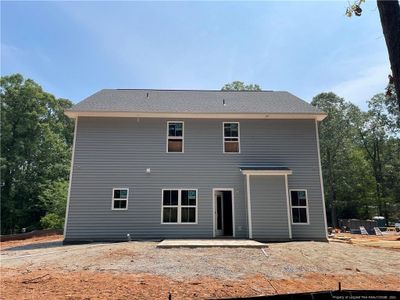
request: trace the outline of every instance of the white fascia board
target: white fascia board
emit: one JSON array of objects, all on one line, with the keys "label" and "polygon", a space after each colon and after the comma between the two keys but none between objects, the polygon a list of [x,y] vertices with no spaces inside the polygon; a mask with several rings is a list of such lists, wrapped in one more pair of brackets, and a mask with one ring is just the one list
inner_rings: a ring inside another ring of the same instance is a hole
[{"label": "white fascia board", "polygon": [[310,119],[318,121],[322,121],[327,115],[323,113],[252,113],[173,113],[141,112],[116,112],[106,111],[102,112],[86,111],[65,111],[64,114],[71,118],[75,118],[79,116],[84,117],[124,117],[147,118],[177,118],[181,119],[185,118],[202,119]]}]

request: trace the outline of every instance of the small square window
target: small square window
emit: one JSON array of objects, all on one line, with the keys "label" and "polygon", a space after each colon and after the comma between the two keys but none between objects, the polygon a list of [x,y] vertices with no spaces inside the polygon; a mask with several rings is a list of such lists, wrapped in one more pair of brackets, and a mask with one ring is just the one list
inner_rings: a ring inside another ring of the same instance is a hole
[{"label": "small square window", "polygon": [[112,208],[114,210],[127,210],[128,206],[128,195],[129,189],[123,188],[124,189],[115,188],[113,189]]}]

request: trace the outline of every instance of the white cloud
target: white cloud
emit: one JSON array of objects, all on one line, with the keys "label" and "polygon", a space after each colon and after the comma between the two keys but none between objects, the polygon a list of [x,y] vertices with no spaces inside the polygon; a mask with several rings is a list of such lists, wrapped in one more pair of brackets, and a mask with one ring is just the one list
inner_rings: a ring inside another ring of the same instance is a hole
[{"label": "white cloud", "polygon": [[384,90],[388,82],[388,75],[391,71],[388,63],[383,63],[366,68],[362,71],[355,74],[353,78],[344,81],[336,85],[329,89],[341,97],[348,101],[350,101],[358,106],[363,109],[367,109],[367,101],[372,98],[375,94],[384,92]]}]

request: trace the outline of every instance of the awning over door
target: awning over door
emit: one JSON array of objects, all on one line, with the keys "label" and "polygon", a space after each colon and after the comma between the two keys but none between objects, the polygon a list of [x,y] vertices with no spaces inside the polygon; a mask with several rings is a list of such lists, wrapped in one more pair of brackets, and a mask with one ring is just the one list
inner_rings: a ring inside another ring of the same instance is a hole
[{"label": "awning over door", "polygon": [[288,168],[289,167],[282,164],[270,163],[258,163],[256,164],[244,164],[239,167],[241,172],[245,175],[290,175],[292,174],[292,170]]}]

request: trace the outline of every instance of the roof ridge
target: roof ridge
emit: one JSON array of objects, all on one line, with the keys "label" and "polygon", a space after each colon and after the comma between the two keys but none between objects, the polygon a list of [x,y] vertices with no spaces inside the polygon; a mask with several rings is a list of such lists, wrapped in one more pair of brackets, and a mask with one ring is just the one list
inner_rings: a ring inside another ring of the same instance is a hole
[{"label": "roof ridge", "polygon": [[112,91],[119,90],[124,90],[143,91],[162,91],[166,92],[171,91],[186,92],[190,92],[192,91],[197,92],[259,92],[257,93],[264,92],[287,92],[285,91],[263,90],[259,91],[249,90],[239,90],[241,91],[235,90],[222,90],[202,89],[150,89],[132,88],[117,88],[113,89],[102,89],[105,90],[114,90]]}]

